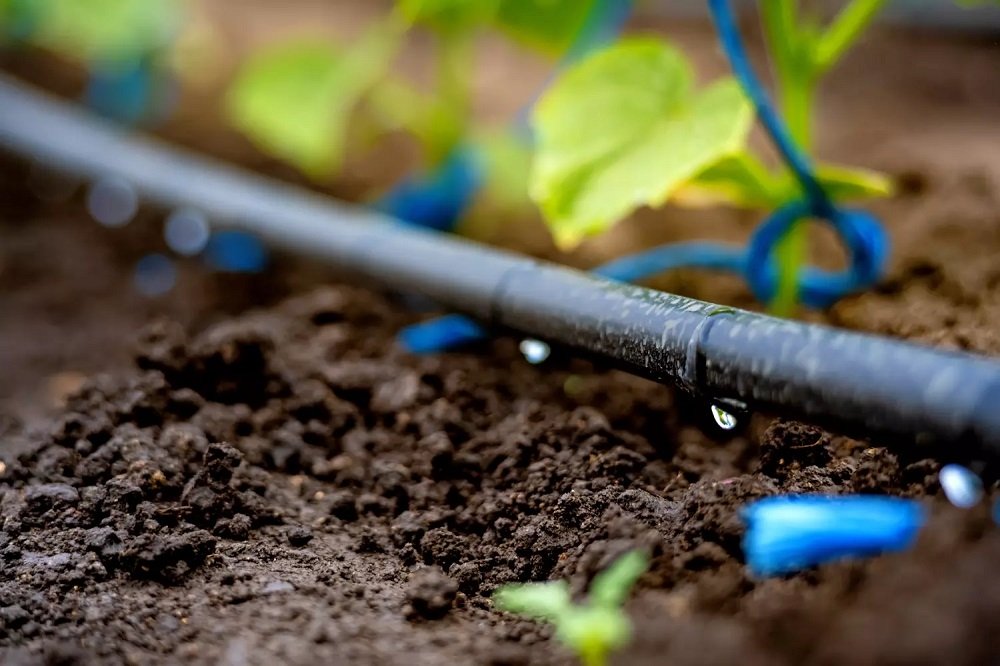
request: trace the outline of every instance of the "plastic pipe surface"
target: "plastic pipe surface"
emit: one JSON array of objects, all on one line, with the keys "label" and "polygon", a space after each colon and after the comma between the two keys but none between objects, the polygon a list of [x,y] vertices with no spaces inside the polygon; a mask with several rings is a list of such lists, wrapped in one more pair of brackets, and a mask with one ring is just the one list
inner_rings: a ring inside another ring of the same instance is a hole
[{"label": "plastic pipe surface", "polygon": [[114,175],[128,179],[144,198],[167,207],[187,206],[204,212],[214,224],[243,229],[282,249],[320,259],[345,272],[397,289],[420,293],[494,327],[511,329],[588,353],[656,381],[675,384],[709,399],[736,399],[762,409],[844,427],[902,435],[919,443],[950,443],[952,458],[1000,458],[1000,363],[980,355],[945,351],[876,336],[770,317],[613,281],[441,234],[405,226],[377,213],[337,203],[322,196],[121,130],[0,75],[0,147],[88,179]]}]

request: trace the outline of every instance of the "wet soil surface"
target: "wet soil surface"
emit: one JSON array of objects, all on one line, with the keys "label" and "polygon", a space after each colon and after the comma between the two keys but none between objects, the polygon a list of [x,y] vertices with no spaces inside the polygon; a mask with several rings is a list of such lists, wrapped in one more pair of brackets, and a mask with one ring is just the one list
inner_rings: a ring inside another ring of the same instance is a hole
[{"label": "wet soil surface", "polygon": [[192,337],[167,321],[147,328],[136,354],[136,370],[120,380],[94,379],[70,398],[65,413],[44,433],[7,437],[0,549],[5,575],[0,590],[3,643],[54,659],[252,663],[547,663],[565,659],[543,628],[493,612],[486,595],[501,582],[569,578],[580,592],[594,574],[627,549],[644,548],[655,558],[632,605],[638,636],[622,662],[743,663],[986,663],[995,656],[1000,586],[988,573],[1000,554],[1000,535],[985,511],[960,513],[937,500],[935,518],[916,551],[871,562],[831,566],[787,579],[755,582],[741,564],[739,507],[749,500],[781,492],[887,492],[919,497],[936,494],[936,461],[912,459],[796,423],[778,422],[733,439],[712,441],[702,430],[685,423],[700,406],[636,378],[565,360],[540,371],[521,360],[512,340],[494,342],[480,353],[414,358],[396,349],[392,335],[405,320],[396,306],[369,292],[333,286],[212,327]]},{"label": "wet soil surface", "polygon": [[[542,368],[524,363],[512,338],[456,353],[416,359],[396,347],[394,333],[416,317],[392,297],[351,286],[324,286],[297,267],[280,266],[264,280],[223,278],[186,266],[180,289],[165,302],[149,303],[127,294],[132,261],[149,249],[151,222],[113,233],[95,229],[74,201],[44,205],[21,191],[23,167],[4,168],[5,201],[0,268],[4,373],[0,422],[0,661],[24,664],[126,663],[285,664],[573,664],[544,626],[495,612],[488,595],[501,582],[565,578],[582,594],[595,574],[628,549],[644,548],[653,560],[627,607],[636,638],[616,664],[991,664],[1000,659],[999,532],[985,508],[961,512],[945,503],[935,478],[940,462],[792,422],[755,419],[734,436],[710,428],[705,405],[660,386],[558,354]],[[887,46],[886,67],[909,75],[896,92],[929,107],[920,141],[873,124],[879,109],[912,131],[921,115],[869,83],[875,111],[852,107],[860,121],[832,120],[832,137],[853,137],[854,160],[903,176],[903,196],[879,206],[897,242],[893,268],[883,286],[812,317],[847,326],[994,354],[1000,351],[996,314],[1000,307],[1000,164],[996,133],[984,119],[1000,105],[973,66],[957,78],[910,71]],[[750,500],[782,492],[887,493],[925,499],[933,515],[916,548],[904,554],[826,566],[783,579],[754,580],[742,565],[740,507]],[[664,287],[723,302],[747,305],[743,287],[713,276],[687,274],[665,278]],[[673,212],[641,217],[623,230],[622,242],[694,232],[701,217]],[[997,62],[989,44],[950,48],[930,41],[931,52],[973,63]],[[700,234],[738,237],[753,220],[725,215]],[[971,115],[950,96],[958,87],[978,96]]]}]

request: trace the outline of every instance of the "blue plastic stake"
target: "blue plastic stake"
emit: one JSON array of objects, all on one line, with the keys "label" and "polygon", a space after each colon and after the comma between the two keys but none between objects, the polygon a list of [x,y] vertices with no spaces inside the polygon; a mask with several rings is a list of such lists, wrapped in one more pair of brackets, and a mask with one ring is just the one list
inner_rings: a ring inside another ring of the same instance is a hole
[{"label": "blue plastic stake", "polygon": [[831,561],[872,556],[887,552],[901,551],[911,547],[925,521],[925,511],[918,502],[892,497],[870,496],[778,496],[757,501],[747,506],[742,513],[747,529],[743,545],[747,563],[754,574],[761,576],[781,575]]}]

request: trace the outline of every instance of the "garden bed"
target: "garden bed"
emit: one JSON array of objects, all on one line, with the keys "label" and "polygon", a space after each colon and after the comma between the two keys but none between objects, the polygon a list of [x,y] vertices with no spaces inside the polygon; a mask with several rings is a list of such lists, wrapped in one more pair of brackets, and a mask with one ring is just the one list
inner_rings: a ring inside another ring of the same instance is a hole
[{"label": "garden bed", "polygon": [[[187,265],[179,288],[163,302],[149,303],[129,294],[130,267],[160,232],[152,214],[120,232],[103,231],[87,219],[79,201],[41,204],[24,187],[24,165],[5,163],[0,288],[4,355],[0,551],[0,656],[29,663],[185,662],[192,663],[572,663],[543,627],[492,611],[487,595],[501,582],[569,578],[577,592],[616,556],[635,546],[649,548],[654,560],[627,609],[637,633],[619,663],[989,663],[997,658],[1000,537],[985,508],[960,513],[939,496],[937,463],[792,423],[757,418],[735,437],[711,429],[707,408],[666,388],[558,355],[540,368],[522,361],[515,340],[501,339],[471,350],[428,357],[407,356],[393,342],[400,327],[417,318],[395,299],[358,286],[324,285],[324,274],[281,257],[272,272],[255,278],[224,278]],[[996,135],[996,46],[921,38],[922,58],[914,64],[911,37],[891,35],[861,50],[834,82],[824,119],[830,153],[901,175],[902,196],[878,205],[896,244],[891,275],[878,290],[843,301],[822,317],[835,324],[996,355],[1000,304],[1000,158],[986,139]],[[763,581],[750,578],[741,561],[739,509],[747,500],[781,492],[874,492],[933,498],[931,521],[914,551]],[[753,220],[736,215],[644,213],[619,233],[610,248],[689,237],[744,237]],[[688,272],[660,280],[659,286],[714,301],[747,306],[750,297],[729,279]],[[965,63],[958,76],[936,62]],[[709,49],[693,28],[685,39]]]}]

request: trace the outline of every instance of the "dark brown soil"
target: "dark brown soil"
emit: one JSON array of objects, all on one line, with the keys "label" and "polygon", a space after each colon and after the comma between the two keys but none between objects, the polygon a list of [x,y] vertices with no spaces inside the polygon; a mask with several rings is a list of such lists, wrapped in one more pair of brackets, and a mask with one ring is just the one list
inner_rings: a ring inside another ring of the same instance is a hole
[{"label": "dark brown soil", "polygon": [[[399,664],[572,664],[547,628],[492,611],[487,595],[500,582],[567,578],[580,593],[594,574],[627,549],[644,548],[654,559],[628,607],[636,637],[617,664],[992,664],[1000,660],[999,532],[985,509],[961,512],[946,504],[935,481],[938,464],[794,423],[754,420],[732,438],[706,427],[706,407],[664,387],[563,357],[539,368],[524,363],[510,338],[462,352],[415,359],[395,346],[394,332],[415,317],[389,297],[351,286],[318,286],[317,274],[284,262],[262,279],[222,278],[187,264],[180,288],[164,302],[144,302],[129,292],[130,266],[157,237],[154,213],[123,231],[103,231],[84,218],[77,198],[61,204],[41,203],[23,189],[24,166],[4,164],[0,258],[0,398],[0,572],[0,659],[8,663]],[[833,155],[901,174],[907,187],[899,198],[879,205],[897,242],[892,274],[880,288],[813,317],[848,326],[990,353],[1000,352],[996,316],[1000,310],[1000,139],[995,126],[1000,55],[995,44],[953,44],[922,37],[921,68],[913,65],[912,41],[893,35],[858,58],[832,88],[865,98],[833,96],[828,126]],[[933,518],[913,552],[813,570],[783,579],[755,580],[741,563],[739,507],[755,497],[807,491],[892,493],[928,499]],[[670,213],[641,215],[618,233],[619,248],[640,239],[744,235],[752,217]],[[662,286],[722,302],[747,305],[745,289],[728,280],[694,273],[666,278]]]}]

